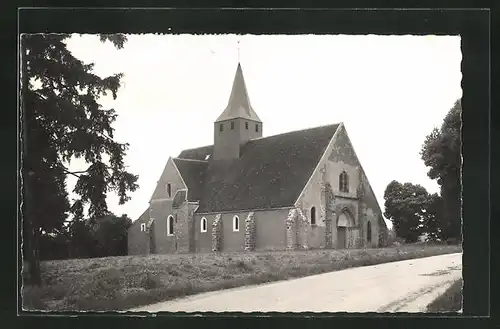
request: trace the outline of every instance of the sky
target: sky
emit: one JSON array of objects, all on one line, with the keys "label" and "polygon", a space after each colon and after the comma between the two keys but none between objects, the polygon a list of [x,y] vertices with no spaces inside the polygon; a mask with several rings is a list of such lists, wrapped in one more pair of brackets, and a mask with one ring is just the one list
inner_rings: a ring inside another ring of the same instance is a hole
[{"label": "sky", "polygon": [[[427,170],[419,154],[423,142],[432,129],[440,126],[445,115],[462,94],[460,36],[432,36],[266,35],[176,35],[144,34],[129,36],[124,48],[118,51],[111,43],[101,43],[96,35],[73,35],[67,42],[69,50],[82,61],[95,64],[94,72],[103,77],[118,73],[124,73],[117,100],[105,96],[100,102],[104,108],[114,108],[119,116],[114,124],[116,141],[130,143],[125,162],[129,171],[139,176],[139,188],[125,205],[118,205],[118,197],[112,193],[108,197],[108,208],[118,215],[126,214],[134,220],[145,210],[158,180],[169,157],[176,157],[184,149],[213,144],[213,123],[227,105],[238,60],[241,64],[252,106],[263,122],[263,135],[267,136],[324,125],[343,122],[359,159],[383,211],[384,207],[383,192],[392,180],[423,185],[430,193],[439,192],[437,183],[427,177]],[[75,170],[87,169],[82,161],[73,161],[70,166]],[[72,190],[76,181],[68,176],[68,188]]]}]

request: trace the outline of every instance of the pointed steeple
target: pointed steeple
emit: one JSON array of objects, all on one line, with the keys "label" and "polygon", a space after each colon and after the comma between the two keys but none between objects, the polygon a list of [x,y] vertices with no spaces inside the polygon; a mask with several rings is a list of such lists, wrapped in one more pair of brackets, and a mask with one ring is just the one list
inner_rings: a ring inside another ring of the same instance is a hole
[{"label": "pointed steeple", "polygon": [[224,121],[237,118],[242,118],[254,121],[262,122],[256,113],[253,109],[250,102],[240,63],[238,63],[237,69],[235,75],[231,93],[229,99],[228,105],[221,115],[217,118],[216,122]]}]

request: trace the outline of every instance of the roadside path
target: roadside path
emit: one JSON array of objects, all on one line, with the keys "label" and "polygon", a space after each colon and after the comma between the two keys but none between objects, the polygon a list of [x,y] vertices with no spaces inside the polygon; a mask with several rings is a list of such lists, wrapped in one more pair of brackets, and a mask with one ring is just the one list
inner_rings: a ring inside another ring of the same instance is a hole
[{"label": "roadside path", "polygon": [[184,298],[151,305],[132,310],[154,312],[164,311],[175,312],[181,311],[186,312],[424,312],[427,305],[446,290],[450,285],[462,276],[462,253],[457,253],[355,268],[290,280],[199,294]]}]

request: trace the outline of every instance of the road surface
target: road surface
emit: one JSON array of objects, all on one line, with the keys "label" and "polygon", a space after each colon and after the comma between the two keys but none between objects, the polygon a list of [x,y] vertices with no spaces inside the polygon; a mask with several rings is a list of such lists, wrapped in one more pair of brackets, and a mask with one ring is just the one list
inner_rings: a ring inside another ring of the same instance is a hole
[{"label": "road surface", "polygon": [[426,306],[447,289],[454,280],[461,278],[462,254],[457,253],[349,269],[301,278],[265,284],[206,293],[138,308],[130,311],[158,312],[163,311],[176,312],[180,311],[187,312],[425,312]]}]

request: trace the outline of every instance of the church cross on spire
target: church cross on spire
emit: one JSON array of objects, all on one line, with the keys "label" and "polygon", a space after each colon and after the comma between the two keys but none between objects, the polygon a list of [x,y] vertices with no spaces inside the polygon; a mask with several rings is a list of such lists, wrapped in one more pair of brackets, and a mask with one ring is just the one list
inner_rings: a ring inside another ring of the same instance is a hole
[{"label": "church cross on spire", "polygon": [[240,40],[238,39],[237,43],[238,57],[238,63],[240,63]]}]

